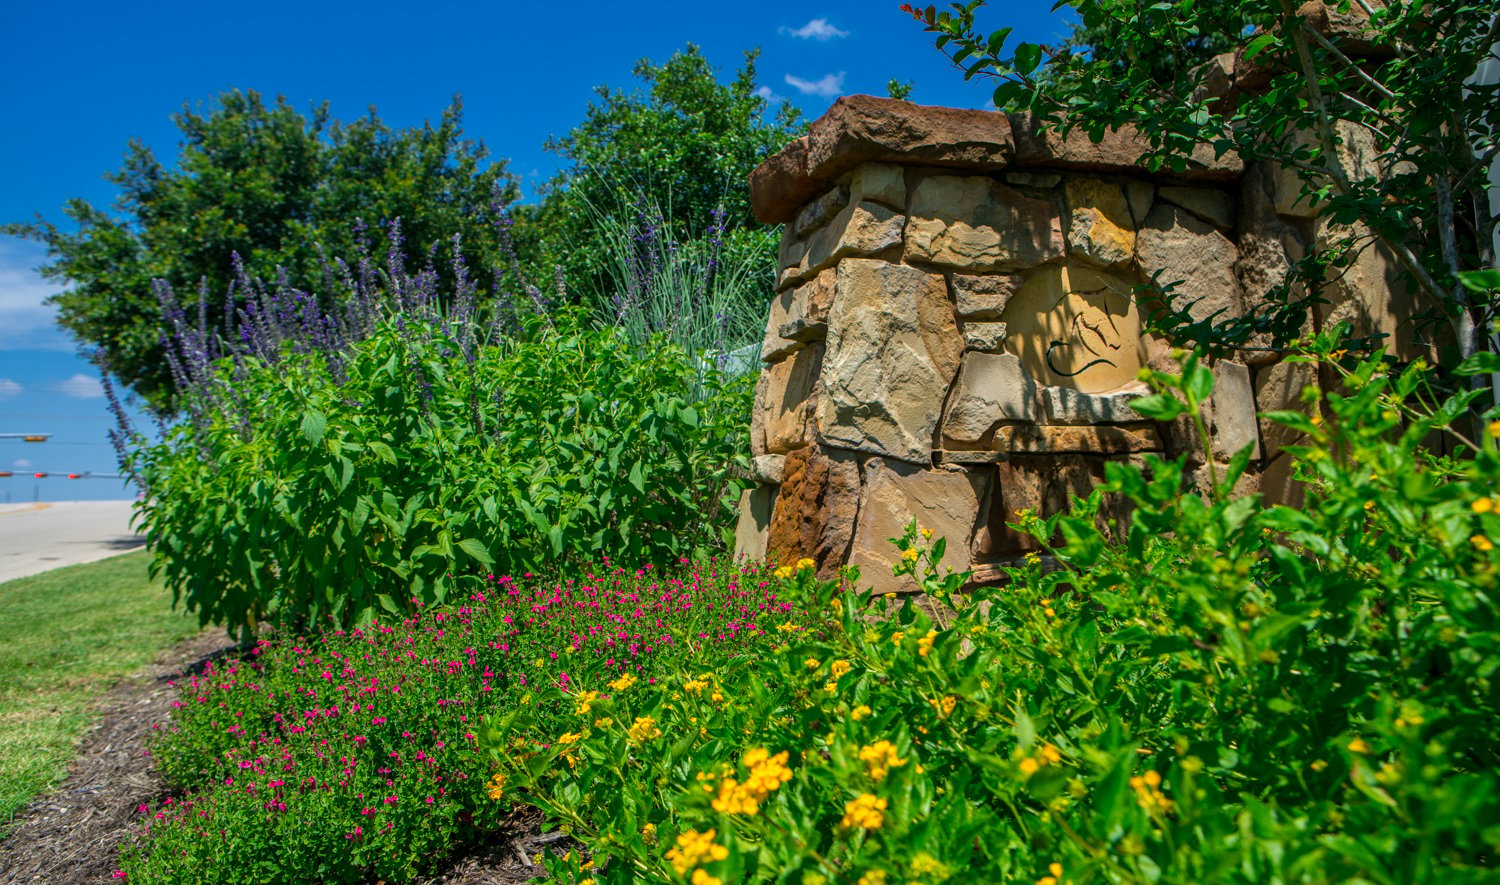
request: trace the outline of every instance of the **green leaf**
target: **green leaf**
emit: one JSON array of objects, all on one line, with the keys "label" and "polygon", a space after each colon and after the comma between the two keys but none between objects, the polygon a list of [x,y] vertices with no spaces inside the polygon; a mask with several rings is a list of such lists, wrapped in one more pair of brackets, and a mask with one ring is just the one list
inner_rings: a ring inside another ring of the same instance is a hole
[{"label": "green leaf", "polygon": [[994,31],[989,35],[986,46],[988,53],[993,56],[998,57],[1005,43],[1013,29],[1008,27]]},{"label": "green leaf", "polygon": [[1253,38],[1244,48],[1244,57],[1246,61],[1250,61],[1263,52],[1279,44],[1279,40],[1277,34],[1273,32],[1267,32]]},{"label": "green leaf", "polygon": [[633,488],[640,494],[645,494],[646,490],[644,475],[643,462],[638,460],[632,466],[628,475],[628,481]]},{"label": "green leaf", "polygon": [[1023,42],[1016,47],[1014,62],[1017,72],[1024,76],[1028,76],[1037,69],[1040,64],[1043,52],[1041,45]]},{"label": "green leaf", "polygon": [[394,466],[397,462],[396,455],[390,446],[380,441],[373,441],[368,444],[369,449],[374,452],[378,459]]},{"label": "green leaf", "polygon": [[1462,271],[1457,274],[1458,279],[1467,288],[1477,293],[1484,294],[1493,291],[1500,290],[1500,269],[1486,269],[1470,271]]},{"label": "green leaf", "polygon": [[316,446],[323,440],[327,425],[327,417],[321,412],[314,410],[309,410],[303,413],[301,424],[301,432],[309,443]]},{"label": "green leaf", "polygon": [[1471,376],[1483,374],[1500,372],[1500,354],[1488,351],[1480,351],[1465,360],[1454,369],[1455,374],[1461,376]]},{"label": "green leaf", "polygon": [[495,561],[483,543],[479,540],[470,538],[461,540],[457,546],[474,559],[487,566],[493,566]]},{"label": "green leaf", "polygon": [[1035,744],[1037,737],[1035,725],[1027,710],[1018,704],[1015,708],[1015,732],[1018,743],[1024,749],[1028,749]]},{"label": "green leaf", "polygon": [[1159,421],[1171,421],[1186,412],[1186,406],[1180,400],[1168,393],[1160,393],[1137,398],[1130,401],[1129,406],[1143,416],[1149,419]]},{"label": "green leaf", "polygon": [[1211,370],[1200,363],[1194,362],[1184,369],[1185,375],[1183,383],[1185,391],[1198,403],[1205,402],[1211,394],[1214,387],[1214,378]]}]

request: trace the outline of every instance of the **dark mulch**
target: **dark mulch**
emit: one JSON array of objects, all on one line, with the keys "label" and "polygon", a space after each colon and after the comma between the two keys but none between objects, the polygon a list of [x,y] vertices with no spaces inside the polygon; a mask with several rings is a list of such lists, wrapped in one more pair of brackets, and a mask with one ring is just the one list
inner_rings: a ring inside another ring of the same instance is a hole
[{"label": "dark mulch", "polygon": [[[0,845],[0,883],[48,883],[52,885],[90,885],[113,882],[112,873],[117,869],[118,847],[140,821],[139,807],[168,795],[164,786],[151,770],[147,747],[153,724],[167,720],[176,691],[168,683],[229,652],[232,647],[222,633],[211,630],[174,646],[146,671],[110,689],[101,705],[99,722],[84,736],[66,781],[56,794],[40,799],[17,815],[14,829]],[[420,885],[519,885],[542,873],[529,859],[557,834],[541,835],[539,814],[518,811],[505,831],[478,845],[465,848],[432,877],[421,880]]]}]

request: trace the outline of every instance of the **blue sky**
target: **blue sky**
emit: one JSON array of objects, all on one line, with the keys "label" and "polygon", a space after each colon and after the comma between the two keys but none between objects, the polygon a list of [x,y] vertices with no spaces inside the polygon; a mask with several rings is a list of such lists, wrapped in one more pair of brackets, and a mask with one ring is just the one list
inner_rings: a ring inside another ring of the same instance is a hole
[{"label": "blue sky", "polygon": [[[726,80],[742,62],[742,51],[759,46],[758,80],[774,97],[786,97],[814,119],[840,94],[883,94],[891,77],[915,83],[912,100],[929,104],[984,108],[990,91],[981,83],[966,83],[894,0],[844,0],[822,3],[703,2],[437,3],[429,5],[309,2],[245,4],[10,3],[0,6],[0,32],[8,35],[0,62],[0,113],[7,122],[0,149],[0,221],[28,221],[35,213],[60,224],[64,200],[79,196],[101,207],[111,206],[116,192],[101,176],[119,165],[128,138],[138,137],[169,161],[179,140],[172,113],[234,87],[285,96],[303,110],[326,99],[335,118],[353,119],[373,104],[388,124],[407,127],[437,117],[456,92],[464,96],[466,129],[521,176],[528,195],[558,167],[542,145],[580,122],[597,85],[634,88],[631,66],[643,57],[661,61],[689,42],[698,43]],[[25,479],[0,478],[0,500],[119,498],[131,494],[114,480],[30,479],[34,470],[113,472],[115,463],[104,433],[110,425],[95,374],[42,301],[59,288],[33,273],[46,254],[33,243],[0,237],[0,432],[52,432],[48,444],[0,443],[0,468],[27,472]],[[1067,31],[1048,0],[1014,0],[981,12],[983,28],[1015,27],[1015,39],[1050,41]]]}]

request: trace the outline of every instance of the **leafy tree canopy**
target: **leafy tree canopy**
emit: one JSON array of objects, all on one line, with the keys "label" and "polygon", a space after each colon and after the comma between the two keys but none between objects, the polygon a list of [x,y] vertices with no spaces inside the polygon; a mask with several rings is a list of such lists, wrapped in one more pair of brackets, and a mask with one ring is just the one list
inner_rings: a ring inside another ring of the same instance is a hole
[{"label": "leafy tree canopy", "polygon": [[568,280],[596,295],[608,288],[605,242],[596,222],[600,215],[628,212],[643,199],[662,209],[673,236],[684,241],[709,230],[714,209],[724,207],[726,228],[747,230],[756,225],[749,205],[748,176],[754,168],[801,133],[799,111],[785,100],[772,113],[756,82],[756,50],[745,52],[745,63],[728,83],[721,83],[699,47],[691,44],[660,65],[642,59],[632,72],[646,87],[629,92],[607,86],[597,87],[598,101],[590,104],[583,122],[546,146],[569,164],[548,183],[544,198],[517,229],[531,265],[562,267]]},{"label": "leafy tree canopy", "polygon": [[329,270],[328,260],[355,255],[361,235],[356,218],[373,225],[400,217],[409,249],[429,251],[459,235],[464,259],[474,268],[482,292],[490,286],[484,270],[497,264],[500,237],[489,217],[492,203],[510,204],[518,190],[503,161],[488,162],[485,145],[463,137],[461,100],[456,96],[437,123],[409,129],[391,129],[374,112],[346,124],[331,118],[326,102],[304,117],[282,97],[270,105],[255,91],[221,94],[205,110],[186,107],[173,117],[183,136],[176,165],[169,169],[146,144],[131,140],[121,168],[106,177],[121,189],[112,213],[75,198],[63,210],[77,230],[70,231],[43,220],[0,227],[0,231],[30,237],[47,245],[51,261],[40,272],[71,287],[55,297],[60,321],[85,347],[99,349],[108,368],[156,406],[170,406],[171,382],[160,341],[161,311],[150,281],[161,278],[182,291],[205,291],[210,322],[216,322],[235,273],[233,256],[238,255],[249,276],[269,280],[284,276],[291,286],[312,290]]}]

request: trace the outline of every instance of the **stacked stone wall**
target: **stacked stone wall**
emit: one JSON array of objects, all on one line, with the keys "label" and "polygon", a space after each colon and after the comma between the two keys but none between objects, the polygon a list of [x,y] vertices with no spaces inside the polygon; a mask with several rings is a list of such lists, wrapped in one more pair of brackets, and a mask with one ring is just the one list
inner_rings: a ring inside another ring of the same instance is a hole
[{"label": "stacked stone wall", "polygon": [[[914,590],[890,574],[897,551],[889,542],[912,519],[948,539],[946,565],[992,580],[1002,565],[1034,549],[1035,542],[1005,526],[1021,509],[1053,514],[1101,481],[1106,463],[1159,452],[1203,459],[1188,421],[1165,424],[1145,420],[1127,404],[1145,390],[1136,377],[1142,366],[1171,369],[1170,344],[1144,332],[1139,284],[1171,281],[1201,321],[1244,314],[1323,236],[1293,174],[1205,154],[1174,173],[1151,173],[1139,163],[1144,145],[1127,130],[1097,142],[1042,132],[1026,118],[856,96],[840,100],[805,136],[752,175],[752,199],[761,221],[784,224],[776,296],[769,308],[752,427],[755,487],[742,498],[737,553],[786,561],[810,556],[826,576],[853,562],[876,592]],[[1299,407],[1303,387],[1318,380],[1305,365],[1282,362],[1275,351],[1250,349],[1241,360],[1215,363],[1216,391],[1206,410],[1218,461],[1249,445],[1254,467],[1245,487],[1285,503],[1297,499],[1283,448],[1297,441],[1256,412]],[[1425,347],[1410,321],[1416,309],[1399,284],[1391,257],[1371,247],[1329,289],[1309,328],[1349,319],[1360,333],[1386,333],[1400,355],[1411,357]],[[1101,520],[1125,517],[1121,503],[1109,502]],[[1359,138],[1350,135],[1350,163],[1358,169]]]}]

